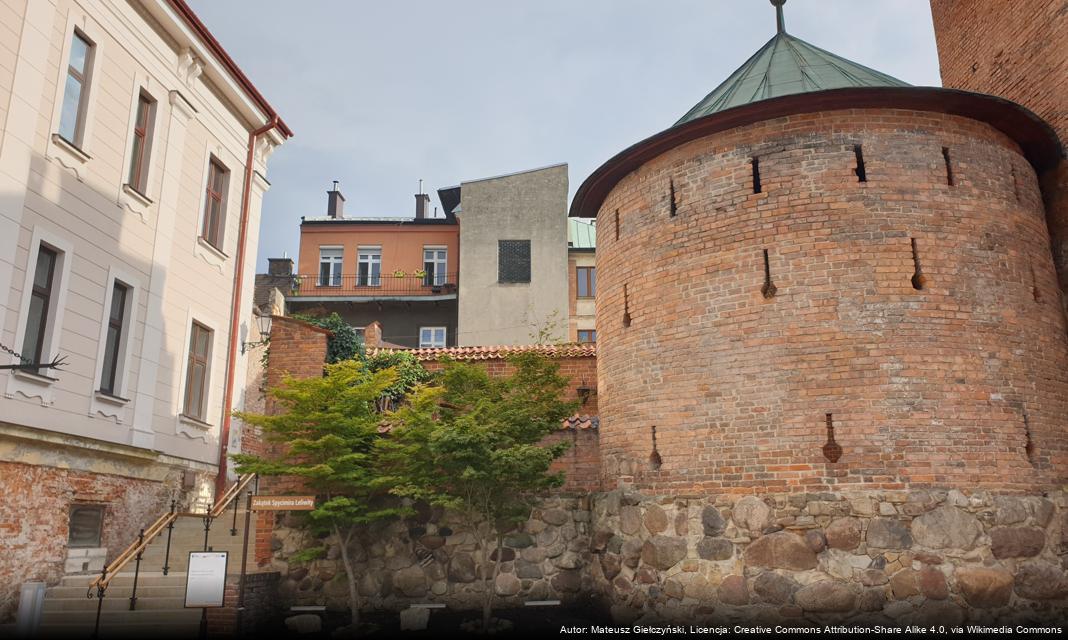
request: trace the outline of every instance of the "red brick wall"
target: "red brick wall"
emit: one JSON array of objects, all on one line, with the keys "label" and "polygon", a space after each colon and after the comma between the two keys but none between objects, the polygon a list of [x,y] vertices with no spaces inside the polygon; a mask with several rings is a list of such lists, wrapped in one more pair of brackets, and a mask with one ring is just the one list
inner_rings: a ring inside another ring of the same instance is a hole
[{"label": "red brick wall", "polygon": [[31,581],[42,581],[51,584],[63,576],[67,550],[70,505],[76,503],[101,504],[106,506],[102,543],[107,549],[109,562],[135,539],[137,530],[147,526],[168,509],[173,484],[143,480],[120,476],[76,471],[52,467],[0,462],[0,489],[4,493],[0,505],[0,605],[0,623],[10,619],[17,608],[20,584]]},{"label": "red brick wall", "polygon": [[[566,481],[563,490],[579,492],[599,491],[601,486],[599,435],[597,429],[575,429],[560,431],[549,438],[547,442],[566,440],[572,444],[568,452],[554,463],[553,470],[565,472]],[[577,387],[586,386],[595,390],[597,377],[596,357],[570,357],[557,359],[560,374],[570,380],[566,395],[567,400],[580,400]],[[485,367],[492,376],[509,375],[514,369],[506,360],[501,359],[473,360],[472,363]],[[595,417],[598,413],[598,396],[594,391],[585,403],[580,406],[577,412]],[[441,370],[442,364],[434,360],[421,363],[430,371]]]},{"label": "red brick wall", "polygon": [[[620,181],[600,209],[601,216],[620,215],[620,239],[614,239],[614,224],[599,224],[598,345],[602,461],[607,482],[621,479],[653,491],[755,492],[943,486],[1021,490],[1062,481],[1068,464],[1068,348],[1037,177],[1014,143],[986,124],[948,115],[885,109],[808,113],[746,126],[687,143],[652,160]],[[836,439],[845,451],[837,464],[824,459],[825,414],[832,413]],[[911,238],[916,238],[926,289],[914,290]],[[762,296],[764,248],[778,293],[769,300]],[[859,183],[855,173],[854,144],[862,144],[868,182]],[[758,155],[763,193],[753,194],[751,156]],[[677,217],[668,216],[668,180],[673,179],[679,204]],[[956,185],[948,186],[942,148],[949,147]],[[662,467],[650,465],[654,425]],[[625,284],[632,324],[623,326]],[[1028,429],[1033,443],[1032,464],[1026,451]]]},{"label": "red brick wall", "polygon": [[[322,375],[326,359],[329,331],[305,322],[286,317],[273,316],[266,378],[268,390],[278,387],[287,375],[302,378]],[[262,565],[271,560],[271,536],[274,525],[275,512],[257,512],[256,517],[256,538],[254,544],[254,557],[257,564]],[[259,490],[260,494],[300,494],[303,490],[301,483],[291,478],[260,478]],[[265,455],[278,445],[265,442],[259,429],[246,424],[242,442],[243,452],[255,455]],[[268,412],[274,412],[274,399],[268,396],[265,407]]]},{"label": "red brick wall", "polygon": [[[1068,138],[1068,0],[930,0],[937,41],[943,86],[993,94],[1007,98],[1027,107],[1051,124],[1064,145]],[[1053,248],[1063,291],[1068,291],[1068,163],[1062,162],[1059,167],[1042,177]]]}]

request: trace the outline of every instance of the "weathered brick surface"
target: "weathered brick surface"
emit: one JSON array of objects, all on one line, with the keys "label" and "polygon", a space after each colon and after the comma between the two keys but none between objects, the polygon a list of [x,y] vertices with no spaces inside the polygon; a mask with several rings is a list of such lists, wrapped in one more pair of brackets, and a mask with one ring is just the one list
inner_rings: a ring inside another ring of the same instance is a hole
[{"label": "weathered brick surface", "polygon": [[[287,376],[304,378],[322,375],[326,359],[329,331],[295,319],[275,315],[272,322],[269,359],[265,377],[267,389],[277,388]],[[274,526],[275,512],[258,512],[256,516],[256,538],[253,544],[253,556],[257,566],[262,566],[271,559],[271,537]],[[242,452],[256,455],[267,455],[281,445],[267,442],[259,428],[249,425],[243,425]],[[305,492],[302,483],[292,478],[265,477],[259,479],[259,493],[268,495],[299,494]],[[269,413],[275,410],[273,398],[268,395],[264,407]]]},{"label": "weathered brick surface", "polygon": [[[695,140],[656,157],[618,182],[600,209],[597,301],[602,462],[605,478],[652,490],[738,492],[806,491],[828,487],[883,489],[959,485],[1021,491],[1063,480],[1068,459],[1068,350],[1037,176],[1013,142],[985,123],[948,115],[888,108],[815,113],[774,119]],[[843,453],[836,464],[823,458],[829,412]],[[926,288],[914,290],[911,239],[915,237]],[[765,248],[777,294],[768,300],[762,295]],[[862,145],[868,182],[854,175],[856,144]],[[751,159],[759,155],[763,193],[753,193]],[[674,181],[679,213],[669,217],[669,179]],[[949,148],[955,185],[948,185],[942,147]],[[651,465],[653,425],[662,467]],[[614,238],[614,214],[619,210],[620,238]]]},{"label": "weathered brick surface", "polygon": [[[1052,125],[1063,145],[1068,139],[1068,0],[930,0],[937,42],[942,80],[944,87],[963,89],[1002,96],[1027,107]],[[1068,163],[1064,162],[1041,178],[1055,257],[1062,289],[1068,291]]]},{"label": "weathered brick surface", "polygon": [[102,543],[107,549],[109,563],[132,541],[140,528],[147,526],[169,507],[169,501],[178,481],[164,483],[106,474],[83,472],[47,466],[0,462],[0,477],[4,495],[0,502],[0,601],[0,621],[10,620],[17,608],[20,584],[31,581],[41,581],[51,584],[63,576],[67,550],[70,505],[80,503],[106,505]]}]

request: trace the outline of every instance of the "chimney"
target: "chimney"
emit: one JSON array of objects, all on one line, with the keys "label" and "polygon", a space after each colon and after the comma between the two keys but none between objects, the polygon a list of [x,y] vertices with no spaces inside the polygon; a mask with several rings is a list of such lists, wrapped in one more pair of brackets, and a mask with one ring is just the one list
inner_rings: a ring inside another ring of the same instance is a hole
[{"label": "chimney", "polygon": [[328,209],[327,213],[330,218],[339,219],[344,218],[343,211],[343,207],[345,199],[338,188],[339,182],[334,180],[332,190],[327,192],[328,196]]},{"label": "chimney", "polygon": [[268,258],[268,274],[274,276],[289,276],[293,274],[293,260],[286,257],[281,258]]},{"label": "chimney", "polygon": [[380,346],[382,341],[382,329],[381,325],[378,321],[374,321],[365,326],[363,335],[364,337],[364,345],[368,348],[376,348]]},{"label": "chimney", "polygon": [[424,219],[428,217],[428,212],[430,200],[430,195],[423,193],[415,194],[416,202],[416,208],[415,219]]}]

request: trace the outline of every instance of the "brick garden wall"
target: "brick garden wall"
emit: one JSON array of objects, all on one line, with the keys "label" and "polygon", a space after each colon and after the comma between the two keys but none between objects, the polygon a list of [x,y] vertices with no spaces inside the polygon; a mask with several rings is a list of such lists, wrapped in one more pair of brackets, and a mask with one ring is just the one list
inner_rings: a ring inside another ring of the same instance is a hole
[{"label": "brick garden wall", "polygon": [[[266,389],[278,387],[287,376],[302,378],[322,375],[327,352],[327,342],[330,332],[305,322],[282,316],[273,316],[266,379]],[[271,533],[281,513],[266,511],[256,513],[256,536],[253,553],[256,565],[261,566],[270,561],[272,556]],[[259,428],[249,425],[243,425],[242,452],[262,456],[279,446],[265,441]],[[301,483],[291,478],[260,478],[258,492],[262,494],[300,494],[303,490]],[[268,396],[264,405],[267,412],[274,411],[274,399]]]},{"label": "brick garden wall", "polygon": [[[1068,139],[1068,3],[1064,0],[932,0],[931,5],[943,85],[948,88],[956,88],[1002,96],[1027,107],[1052,125],[1063,145]],[[1063,290],[1068,291],[1068,163],[1062,161],[1059,167],[1041,177],[1054,252]]]},{"label": "brick garden wall", "polygon": [[[571,445],[563,457],[554,462],[553,471],[564,471],[566,481],[563,490],[589,492],[601,490],[599,433],[596,429],[562,429],[562,430],[550,436],[546,442],[568,441]],[[596,357],[592,355],[554,358],[559,367],[560,375],[570,380],[565,396],[568,401],[581,400],[577,387],[585,386],[591,389],[591,393],[585,403],[581,404],[576,413],[583,415],[597,416],[598,412]],[[491,376],[507,376],[514,370],[505,358],[473,359],[470,363],[485,367]],[[441,370],[442,366],[438,360],[422,360],[424,367],[431,371]]]},{"label": "brick garden wall", "polygon": [[[1028,492],[1063,480],[1068,466],[1068,348],[1041,196],[1034,172],[1013,142],[986,124],[953,116],[888,108],[800,114],[737,128],[679,146],[648,162],[618,182],[600,209],[597,306],[602,465],[606,480],[657,492],[793,492],[854,488],[967,487]],[[829,413],[842,456],[836,464],[824,458]],[[867,182],[857,180],[855,145],[861,145]],[[915,290],[912,238],[925,282]],[[776,294],[766,299],[764,249]],[[762,191],[754,194],[752,157],[758,157]],[[674,182],[678,215],[670,216],[669,180]],[[661,468],[651,465],[654,426]],[[948,152],[954,184],[949,183],[943,148]]]}]

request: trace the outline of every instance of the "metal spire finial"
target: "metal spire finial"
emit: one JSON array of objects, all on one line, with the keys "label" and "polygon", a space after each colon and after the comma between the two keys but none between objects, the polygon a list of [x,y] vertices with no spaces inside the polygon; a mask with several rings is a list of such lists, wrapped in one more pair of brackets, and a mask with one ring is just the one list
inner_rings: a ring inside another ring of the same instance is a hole
[{"label": "metal spire finial", "polygon": [[785,33],[785,27],[783,6],[787,0],[770,0],[772,5],[776,7],[777,31],[779,33]]}]

